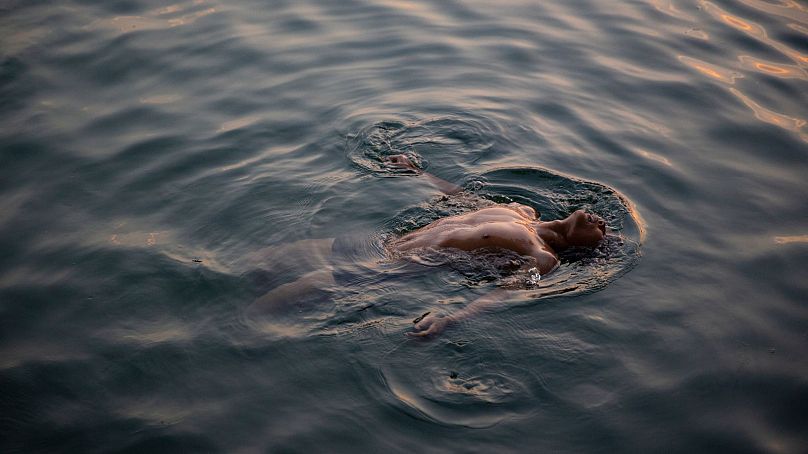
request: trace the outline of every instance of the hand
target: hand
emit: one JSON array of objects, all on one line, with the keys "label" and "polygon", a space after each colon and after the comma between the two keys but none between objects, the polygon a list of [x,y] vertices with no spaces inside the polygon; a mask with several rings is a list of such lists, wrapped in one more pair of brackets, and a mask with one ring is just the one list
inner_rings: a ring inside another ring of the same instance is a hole
[{"label": "hand", "polygon": [[425,337],[441,334],[449,324],[456,320],[450,316],[441,316],[429,314],[416,321],[413,332],[408,332],[406,336],[415,337]]},{"label": "hand", "polygon": [[400,168],[412,170],[417,172],[419,169],[406,154],[399,154],[397,155],[393,155],[386,157],[385,161],[389,166]]}]

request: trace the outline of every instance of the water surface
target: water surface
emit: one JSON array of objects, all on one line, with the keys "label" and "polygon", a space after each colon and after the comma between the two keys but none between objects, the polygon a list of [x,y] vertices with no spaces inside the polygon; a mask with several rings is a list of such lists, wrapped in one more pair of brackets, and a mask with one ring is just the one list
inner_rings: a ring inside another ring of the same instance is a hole
[{"label": "water surface", "polygon": [[[796,0],[478,1],[306,1],[7,1],[0,3],[0,420],[2,452],[546,452],[802,452],[807,445],[808,343],[808,183],[808,6]],[[640,212],[645,230],[639,261],[595,291],[529,298],[449,329],[442,337],[425,343],[406,339],[413,317],[427,311],[452,311],[496,285],[445,266],[421,272],[396,262],[379,265],[381,279],[372,279],[276,318],[257,320],[244,314],[261,289],[242,266],[257,252],[283,243],[362,232],[380,236],[439,203],[435,189],[417,177],[379,172],[372,157],[395,151],[417,153],[435,174],[492,197],[539,201],[534,185],[513,169],[539,169],[612,188]],[[387,148],[370,138],[381,124],[399,128],[402,141]]]}]

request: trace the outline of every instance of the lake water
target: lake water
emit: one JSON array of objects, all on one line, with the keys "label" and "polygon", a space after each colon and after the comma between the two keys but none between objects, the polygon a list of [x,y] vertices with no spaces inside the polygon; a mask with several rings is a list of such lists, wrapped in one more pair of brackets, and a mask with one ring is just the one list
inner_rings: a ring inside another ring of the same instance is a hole
[{"label": "lake water", "polygon": [[[0,450],[8,452],[806,452],[808,444],[808,6],[803,0],[674,0],[596,1],[192,0],[174,4],[145,0],[111,2],[0,0]],[[283,243],[358,234],[376,238],[413,228],[428,215],[450,214],[456,207],[419,176],[397,174],[378,166],[380,157],[397,152],[416,153],[430,171],[490,200],[559,203],[559,210],[601,202],[569,196],[588,181],[613,189],[636,211],[635,254],[596,286],[585,278],[583,291],[529,295],[456,326],[431,341],[407,339],[414,318],[427,311],[454,311],[498,285],[462,269],[381,260],[359,269],[354,283],[312,301],[292,301],[286,313],[255,316],[248,310],[262,292],[305,271],[306,253],[276,253]],[[542,186],[543,168],[572,186]]]}]

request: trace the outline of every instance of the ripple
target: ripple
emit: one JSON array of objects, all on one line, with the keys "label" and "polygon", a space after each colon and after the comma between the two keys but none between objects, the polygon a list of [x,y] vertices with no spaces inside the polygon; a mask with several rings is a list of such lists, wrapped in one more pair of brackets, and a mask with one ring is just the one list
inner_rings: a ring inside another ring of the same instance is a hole
[{"label": "ripple", "polygon": [[705,75],[712,78],[728,84],[734,84],[736,79],[743,78],[743,75],[725,68],[693,58],[685,56],[679,56],[678,59],[683,63]]},{"label": "ripple", "polygon": [[778,113],[764,107],[740,91],[734,88],[730,88],[731,93],[737,97],[748,107],[754,112],[756,118],[762,121],[790,131],[797,132],[802,139],[808,142],[808,134],[801,131],[806,124],[806,120]]},{"label": "ripple", "polygon": [[734,15],[710,2],[703,1],[702,6],[706,12],[723,23],[775,49],[795,61],[798,65],[803,66],[808,64],[808,56],[797,51],[776,40],[769,37],[764,27],[750,20]]},{"label": "ripple", "polygon": [[215,13],[217,9],[213,7],[198,9],[200,5],[204,6],[207,2],[203,0],[193,0],[193,1],[174,4],[146,12],[142,15],[134,16],[118,16],[107,19],[101,19],[94,22],[88,27],[93,28],[107,28],[116,30],[121,33],[127,33],[140,30],[165,29],[192,24],[202,17]]},{"label": "ripple", "polygon": [[756,58],[751,56],[744,55],[738,57],[743,66],[747,68],[764,74],[787,79],[797,79],[808,80],[808,75],[805,70],[797,66],[780,64]]},{"label": "ripple", "polygon": [[140,102],[144,104],[151,104],[156,105],[167,104],[171,104],[179,101],[183,98],[179,95],[175,94],[164,94],[160,95],[154,95],[146,97],[141,98]]},{"label": "ripple", "polygon": [[458,159],[476,160],[485,155],[495,144],[495,137],[501,136],[499,128],[489,120],[472,118],[438,117],[425,120],[392,120],[375,123],[363,128],[359,132],[348,137],[347,152],[349,158],[357,167],[380,176],[394,176],[409,172],[387,166],[384,162],[386,157],[395,154],[405,153],[418,160],[419,167],[427,168],[431,159],[439,160],[443,163]]},{"label": "ripple", "polygon": [[[428,359],[416,353],[411,355],[403,355],[391,361],[381,371],[387,391],[394,397],[400,409],[414,417],[443,425],[477,428],[491,427],[503,421],[528,416],[532,411],[537,399],[536,390],[541,389],[541,380],[528,369],[509,363],[490,365],[476,360],[474,356],[462,356],[450,361],[451,366],[435,364],[434,356]],[[454,349],[450,343],[441,348]]]},{"label": "ripple", "polygon": [[682,11],[676,6],[672,0],[650,0],[655,9],[665,14],[675,18],[687,21],[693,21],[696,19],[694,17]]},{"label": "ripple", "polygon": [[794,0],[781,0],[776,4],[759,0],[739,0],[739,2],[769,14],[781,16],[789,19],[798,21],[804,24],[808,24],[808,9]]},{"label": "ripple", "polygon": [[808,243],[808,235],[793,235],[789,236],[778,236],[774,237],[774,241],[778,244],[802,243]]},{"label": "ripple", "polygon": [[594,291],[603,287],[632,268],[639,259],[641,243],[644,239],[644,227],[640,216],[628,199],[612,188],[598,183],[584,181],[539,168],[522,167],[499,169],[482,174],[470,187],[471,191],[459,196],[446,196],[404,211],[392,220],[388,228],[397,235],[413,230],[443,217],[475,210],[491,204],[516,202],[533,207],[544,220],[561,219],[580,208],[602,215],[611,231],[596,249],[569,250],[560,254],[561,264],[559,268],[536,283],[529,283],[526,277],[520,274],[511,274],[522,265],[522,258],[512,254],[493,254],[486,252],[468,252],[452,250],[440,251],[431,250],[419,251],[417,258],[419,263],[429,266],[447,265],[465,277],[468,286],[494,280],[509,288],[526,290],[525,297],[529,299],[564,294],[568,295]]}]

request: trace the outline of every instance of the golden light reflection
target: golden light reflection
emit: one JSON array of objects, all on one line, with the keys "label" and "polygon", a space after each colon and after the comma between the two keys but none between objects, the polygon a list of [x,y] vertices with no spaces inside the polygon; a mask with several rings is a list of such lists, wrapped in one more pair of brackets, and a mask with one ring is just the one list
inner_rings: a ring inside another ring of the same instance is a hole
[{"label": "golden light reflection", "polygon": [[204,4],[207,0],[190,0],[192,1],[183,2],[170,5],[151,10],[145,14],[149,16],[154,16],[172,14],[187,10],[194,6]]},{"label": "golden light reflection", "polygon": [[765,108],[735,88],[730,88],[729,91],[737,97],[754,112],[755,116],[760,120],[791,131],[797,132],[803,140],[808,141],[808,134],[800,132],[807,122],[803,119],[797,118],[778,113]]},{"label": "golden light reflection", "polygon": [[[88,27],[93,28],[112,28],[117,30],[122,33],[130,32],[138,30],[159,29],[163,29],[192,24],[200,18],[207,16],[216,12],[216,8],[211,7],[199,11],[187,12],[192,8],[205,3],[205,0],[192,0],[194,1],[175,4],[149,11],[141,16],[118,16],[110,19],[106,19],[95,21]],[[183,14],[178,17],[163,17],[176,14],[177,13]]]},{"label": "golden light reflection", "polygon": [[240,129],[244,127],[252,124],[256,122],[260,119],[260,116],[252,115],[232,120],[225,122],[218,128],[217,132],[226,132],[231,131],[236,129]]},{"label": "golden light reflection", "polygon": [[446,26],[450,26],[456,24],[455,18],[443,13],[438,9],[429,6],[429,2],[416,1],[410,0],[377,0],[375,4],[383,4],[387,6],[416,16],[422,18],[432,24]]},{"label": "golden light reflection", "polygon": [[709,34],[706,32],[700,29],[694,27],[687,30],[685,33],[688,36],[703,40],[705,40],[705,41],[709,39]]},{"label": "golden light reflection", "polygon": [[808,9],[797,2],[793,0],[781,0],[776,4],[771,3],[759,0],[737,0],[746,5],[767,13],[784,17],[804,23],[808,23]]},{"label": "golden light reflection", "polygon": [[766,30],[761,26],[731,14],[711,2],[704,1],[701,3],[704,10],[713,17],[730,26],[758,38],[766,38]]},{"label": "golden light reflection", "polygon": [[740,56],[739,59],[744,67],[753,70],[780,78],[793,78],[805,80],[808,80],[808,74],[805,70],[793,65],[787,65],[775,63],[759,59],[749,56]]},{"label": "golden light reflection", "polygon": [[676,18],[688,21],[695,21],[694,17],[687,14],[681,11],[675,6],[671,0],[651,0],[652,5],[660,12],[670,16]]},{"label": "golden light reflection", "polygon": [[808,65],[808,56],[787,46],[782,43],[770,38],[763,27],[752,22],[733,15],[710,2],[704,1],[701,4],[704,10],[713,17],[730,26],[766,44],[795,61],[799,66]]},{"label": "golden light reflection", "polygon": [[216,8],[209,8],[204,10],[183,16],[179,18],[167,20],[170,27],[173,27],[190,24],[202,17],[212,14],[216,12]]},{"label": "golden light reflection", "polygon": [[144,345],[164,343],[181,343],[189,341],[193,339],[194,335],[188,328],[181,324],[177,323],[173,324],[168,322],[161,324],[146,324],[127,329],[123,328],[115,329],[108,332],[109,337],[133,342]]},{"label": "golden light reflection", "polygon": [[56,340],[49,342],[26,340],[27,341],[10,342],[6,341],[0,348],[0,371],[13,369],[25,364],[44,362],[57,362],[66,363],[71,361],[82,362],[92,357],[85,349],[72,348],[66,343]]},{"label": "golden light reflection", "polygon": [[644,243],[646,239],[647,229],[647,224],[635,205],[628,199],[622,196],[619,196],[627,210],[629,214],[632,218],[637,226],[638,232],[638,240],[640,244]]},{"label": "golden light reflection", "polygon": [[186,418],[200,412],[208,412],[212,411],[213,404],[209,401],[202,404],[191,406],[185,400],[181,403],[173,402],[169,399],[161,398],[154,398],[150,399],[129,399],[122,403],[114,406],[114,410],[116,414],[123,418],[136,420],[146,422],[151,427],[158,427],[163,428],[181,423]]},{"label": "golden light reflection", "polygon": [[791,236],[775,236],[774,241],[778,244],[803,243],[808,243],[808,235],[793,235]]},{"label": "golden light reflection", "polygon": [[158,244],[158,242],[162,244],[168,241],[169,233],[168,231],[162,231],[158,232],[137,232],[115,233],[111,234],[108,239],[108,243],[117,246],[135,247],[142,246],[154,246]]},{"label": "golden light reflection", "polygon": [[793,29],[808,36],[808,28],[805,27],[801,25],[795,23],[791,23],[787,25]]},{"label": "golden light reflection", "polygon": [[683,63],[689,66],[707,76],[728,84],[734,84],[735,79],[742,78],[744,77],[737,73],[721,67],[693,58],[685,56],[679,56],[678,59]]},{"label": "golden light reflection", "polygon": [[739,18],[728,14],[722,14],[721,17],[725,22],[734,27],[739,28],[745,31],[749,31],[756,35],[761,36],[765,36],[765,30],[758,26],[754,26],[750,23],[746,22]]},{"label": "golden light reflection", "polygon": [[673,167],[671,161],[664,157],[652,152],[641,149],[637,149],[638,153],[645,158],[659,162],[667,166]]}]

